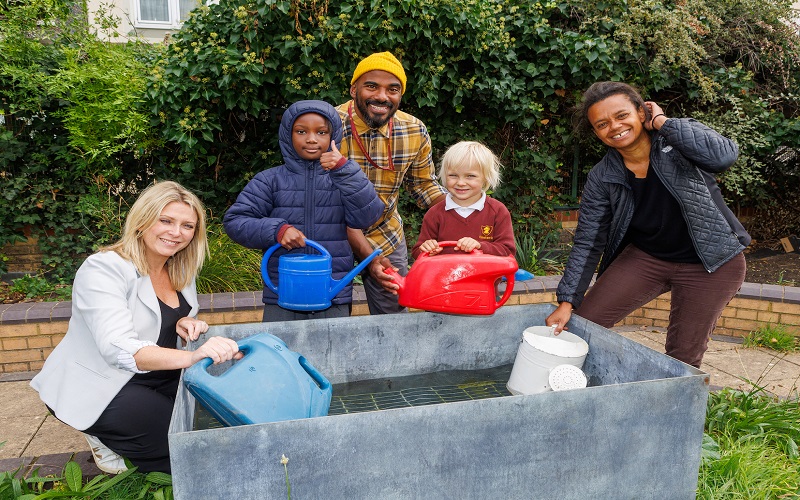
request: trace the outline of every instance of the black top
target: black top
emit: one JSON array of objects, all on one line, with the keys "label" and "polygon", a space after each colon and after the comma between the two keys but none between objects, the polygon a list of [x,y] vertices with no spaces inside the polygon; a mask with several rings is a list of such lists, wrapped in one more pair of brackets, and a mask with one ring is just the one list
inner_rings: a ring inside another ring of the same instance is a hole
[{"label": "black top", "polygon": [[645,178],[636,178],[633,172],[626,170],[634,196],[635,206],[633,216],[625,236],[625,243],[630,243],[652,256],[669,262],[686,263],[701,263],[692,242],[687,225],[678,203],[650,167]]},{"label": "black top", "polygon": [[[181,293],[178,291],[179,305],[177,308],[173,308],[158,299],[161,313],[161,328],[159,337],[156,344],[160,347],[176,349],[177,347],[178,337],[176,329],[177,321],[182,318],[187,316],[191,311],[191,307]],[[156,370],[145,373],[135,374],[133,377],[139,380],[154,379],[166,379],[179,378],[180,374],[180,369],[173,370]]]}]

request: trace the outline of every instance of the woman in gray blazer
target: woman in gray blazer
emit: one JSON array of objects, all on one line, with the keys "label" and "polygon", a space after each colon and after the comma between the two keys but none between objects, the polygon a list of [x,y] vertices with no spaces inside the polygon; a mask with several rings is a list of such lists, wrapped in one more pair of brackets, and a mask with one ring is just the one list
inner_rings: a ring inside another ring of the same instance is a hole
[{"label": "woman in gray blazer", "polygon": [[194,340],[208,329],[208,325],[194,317],[199,309],[194,281],[207,253],[205,211],[199,199],[177,183],[167,181],[155,184],[143,191],[128,213],[120,240],[88,257],[78,270],[73,285],[72,312],[67,333],[47,359],[41,371],[30,383],[58,419],[85,433],[99,468],[112,474],[125,470],[124,456],[142,472],[159,471],[170,473],[167,432],[181,370],[208,356],[218,363],[242,357],[232,339],[212,337],[195,351],[178,349],[178,336],[184,341]]}]

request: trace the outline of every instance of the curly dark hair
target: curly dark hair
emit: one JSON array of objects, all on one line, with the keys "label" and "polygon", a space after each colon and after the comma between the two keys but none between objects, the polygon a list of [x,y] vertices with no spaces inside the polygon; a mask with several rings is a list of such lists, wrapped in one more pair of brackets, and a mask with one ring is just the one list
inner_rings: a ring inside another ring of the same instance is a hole
[{"label": "curly dark hair", "polygon": [[579,137],[584,137],[594,131],[588,117],[588,111],[591,106],[609,97],[616,95],[623,95],[627,97],[637,110],[644,109],[645,113],[645,120],[650,120],[650,114],[646,106],[644,106],[644,100],[640,92],[632,86],[622,82],[605,81],[593,83],[584,93],[582,100],[577,106],[572,118],[572,122],[574,133]]}]

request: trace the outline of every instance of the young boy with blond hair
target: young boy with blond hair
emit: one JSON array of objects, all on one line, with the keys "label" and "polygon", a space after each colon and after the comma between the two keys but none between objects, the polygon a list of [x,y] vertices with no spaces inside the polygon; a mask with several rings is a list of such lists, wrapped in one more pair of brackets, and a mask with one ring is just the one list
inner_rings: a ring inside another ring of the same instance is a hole
[{"label": "young boy with blond hair", "polygon": [[[445,202],[433,206],[424,217],[418,241],[411,252],[415,259],[422,251],[434,255],[442,252],[449,253],[457,251],[470,252],[477,249],[484,253],[502,256],[515,255],[516,249],[510,213],[502,203],[488,196],[485,191],[498,187],[500,180],[500,162],[491,150],[481,143],[473,141],[463,141],[451,146],[444,154],[439,174],[442,183],[448,191]],[[440,247],[438,241],[458,241],[455,247]]]}]

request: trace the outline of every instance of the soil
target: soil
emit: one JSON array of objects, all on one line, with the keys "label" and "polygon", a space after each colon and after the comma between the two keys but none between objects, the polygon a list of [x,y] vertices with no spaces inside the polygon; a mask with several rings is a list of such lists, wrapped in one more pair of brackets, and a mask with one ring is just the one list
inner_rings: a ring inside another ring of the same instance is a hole
[{"label": "soil", "polygon": [[800,255],[797,251],[787,253],[782,248],[778,250],[769,248],[748,249],[745,255],[747,263],[746,282],[790,286],[800,286]]},{"label": "soil", "polygon": [[[745,253],[747,264],[747,268],[745,281],[751,283],[774,284],[788,286],[800,286],[800,252],[796,251],[788,253],[783,250],[781,246],[777,244],[778,248],[772,247],[749,247]],[[10,291],[10,284],[0,281],[0,304],[7,304],[23,302],[38,302],[57,299],[49,296],[26,298],[24,294]]]}]

